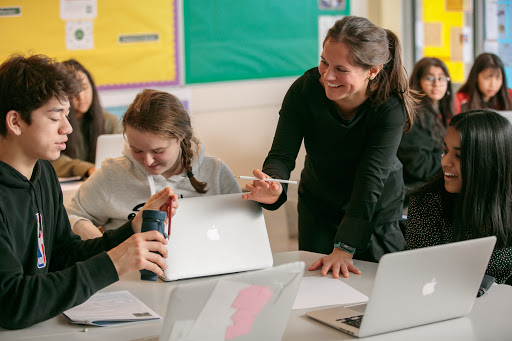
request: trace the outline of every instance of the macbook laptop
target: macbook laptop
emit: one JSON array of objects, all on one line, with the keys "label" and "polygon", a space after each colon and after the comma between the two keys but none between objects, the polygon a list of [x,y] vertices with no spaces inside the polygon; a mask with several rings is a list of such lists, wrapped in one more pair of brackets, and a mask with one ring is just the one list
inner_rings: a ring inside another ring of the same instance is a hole
[{"label": "macbook laptop", "polygon": [[186,198],[179,200],[179,207],[171,223],[171,231],[168,245],[168,256],[166,260],[168,267],[161,278],[166,281],[259,269],[267,268],[273,266],[273,260],[262,209],[256,202],[241,199],[242,193]]},{"label": "macbook laptop", "polygon": [[512,111],[500,110],[496,110],[496,112],[508,119],[512,124]]},{"label": "macbook laptop", "polygon": [[295,262],[257,271],[253,271],[213,280],[209,280],[179,286],[172,291],[160,336],[160,341],[175,340],[231,340],[235,341],[250,340],[280,340],[286,327],[291,308],[296,296],[305,266],[304,262]]},{"label": "macbook laptop", "polygon": [[339,307],[309,312],[308,316],[354,336],[363,337],[422,325],[463,316],[470,313],[496,241],[496,236],[477,239],[387,254],[382,257],[379,263],[372,291],[367,304],[347,307]]},{"label": "macbook laptop", "polygon": [[106,134],[98,136],[97,141],[95,159],[95,168],[97,169],[101,167],[101,163],[107,158],[112,158],[122,156],[122,152],[124,147],[125,142],[123,134]]}]

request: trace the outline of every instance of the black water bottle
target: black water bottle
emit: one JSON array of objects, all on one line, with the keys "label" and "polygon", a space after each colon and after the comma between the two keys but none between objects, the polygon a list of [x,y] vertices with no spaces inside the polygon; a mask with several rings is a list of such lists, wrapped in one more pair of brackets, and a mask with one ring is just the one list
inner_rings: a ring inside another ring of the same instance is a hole
[{"label": "black water bottle", "polygon": [[[155,230],[161,232],[167,239],[167,235],[165,232],[165,223],[166,213],[162,211],[150,210],[144,210],[142,213],[142,219],[141,232],[145,232]],[[141,276],[141,280],[156,281],[158,277],[154,272],[147,270],[140,270]]]}]

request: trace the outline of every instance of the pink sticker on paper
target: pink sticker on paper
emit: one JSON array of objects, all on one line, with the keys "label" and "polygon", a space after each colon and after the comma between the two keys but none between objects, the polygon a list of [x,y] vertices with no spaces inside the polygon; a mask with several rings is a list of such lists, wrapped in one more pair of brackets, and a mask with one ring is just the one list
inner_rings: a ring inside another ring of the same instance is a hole
[{"label": "pink sticker on paper", "polygon": [[230,317],[234,324],[227,328],[226,333],[225,340],[240,336],[249,334],[256,317],[264,307],[273,294],[273,292],[266,286],[251,285],[251,286],[240,291],[233,303],[231,307],[239,309]]}]

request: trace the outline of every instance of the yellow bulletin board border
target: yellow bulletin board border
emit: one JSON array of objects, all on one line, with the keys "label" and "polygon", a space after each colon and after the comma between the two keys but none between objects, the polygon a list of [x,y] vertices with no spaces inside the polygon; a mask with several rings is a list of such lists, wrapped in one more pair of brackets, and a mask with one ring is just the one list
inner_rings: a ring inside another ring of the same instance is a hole
[{"label": "yellow bulletin board border", "polygon": [[[3,15],[0,7],[0,32],[2,32],[2,44],[0,44],[0,63],[13,54],[44,54],[61,61],[72,58],[76,59],[88,69],[93,76],[98,89],[106,90],[181,85],[180,69],[180,31],[177,0],[147,0],[143,2],[136,0],[96,0],[97,14],[94,19],[66,20],[61,18],[60,6],[63,0],[34,1],[28,0],[10,0],[9,11],[3,12],[12,14],[12,8],[19,8],[19,15]],[[86,48],[69,49],[69,31],[74,27],[79,27],[83,22],[87,38],[92,38],[92,45]]]}]

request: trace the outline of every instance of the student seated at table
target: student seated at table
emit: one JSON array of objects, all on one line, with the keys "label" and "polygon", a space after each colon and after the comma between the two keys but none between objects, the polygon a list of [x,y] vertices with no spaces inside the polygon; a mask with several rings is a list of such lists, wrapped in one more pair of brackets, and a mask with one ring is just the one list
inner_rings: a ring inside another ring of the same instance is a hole
[{"label": "student seated at table", "polygon": [[512,126],[508,120],[495,112],[478,110],[462,113],[453,117],[448,128],[444,142],[444,154],[442,160],[442,172],[412,195],[409,207],[406,234],[406,248],[410,249],[430,246],[492,235],[497,236],[497,243],[490,260],[487,270],[487,274],[496,278],[497,283],[503,283],[512,273]]},{"label": "student seated at table", "polygon": [[512,90],[507,88],[506,76],[503,63],[499,57],[491,53],[482,53],[476,59],[470,71],[467,81],[461,87],[456,95],[455,112],[458,113],[470,110],[489,108],[496,110],[512,110]]},{"label": "student seated at table", "polygon": [[90,176],[95,169],[94,161],[95,163],[96,145],[98,136],[104,134],[120,134],[122,131],[120,122],[118,117],[104,110],[102,107],[96,86],[93,78],[89,72],[84,66],[74,59],[70,59],[62,63],[70,67],[75,70],[77,76],[82,84],[81,91],[77,97],[70,99],[72,104],[70,111],[69,118],[74,132],[68,136],[67,148],[63,151],[58,159],[52,162],[58,176],[62,177],[73,176]]},{"label": "student seated at table", "polygon": [[420,60],[414,67],[410,80],[410,87],[424,95],[416,111],[416,120],[410,131],[404,134],[398,150],[397,155],[403,166],[403,174],[406,191],[404,206],[408,205],[408,190],[424,183],[441,170],[441,158],[443,150],[443,141],[446,129],[453,114],[453,93],[451,81],[446,65],[440,59],[427,57]]},{"label": "student seated at table", "polygon": [[165,187],[171,187],[179,197],[190,197],[202,195],[213,195],[242,192],[233,174],[225,163],[219,159],[205,155],[205,146],[194,136],[189,115],[178,98],[166,92],[147,89],[139,93],[123,117],[122,122],[127,142],[122,157],[107,159],[102,165],[79,189],[67,208],[73,231],[85,239],[101,236],[101,231],[95,226],[102,226],[105,231],[118,227],[136,214],[149,195]]},{"label": "student seated at table", "polygon": [[[53,317],[72,307],[82,303],[99,290],[117,281],[119,277],[129,272],[144,269],[160,274],[167,267],[163,257],[167,257],[166,239],[156,231],[141,233],[141,217],[140,213],[121,227],[95,240],[83,241],[71,231],[57,176],[49,160],[55,160],[66,146],[67,136],[72,130],[67,118],[70,104],[68,98],[78,94],[80,86],[75,77],[66,67],[41,54],[29,57],[12,56],[0,66],[0,289],[0,327],[12,329],[24,328]],[[150,198],[142,209],[158,209],[167,211],[172,202],[172,212],[175,213],[177,197],[167,188]]]}]

